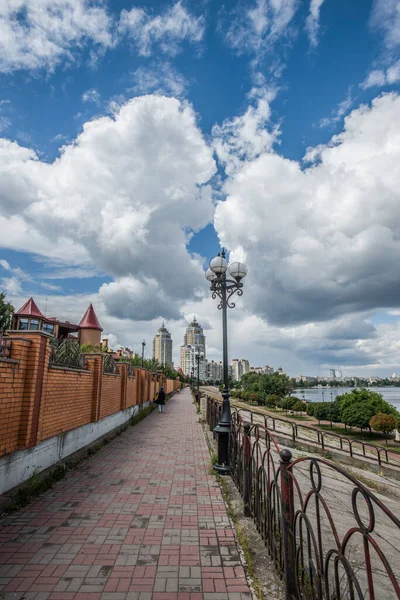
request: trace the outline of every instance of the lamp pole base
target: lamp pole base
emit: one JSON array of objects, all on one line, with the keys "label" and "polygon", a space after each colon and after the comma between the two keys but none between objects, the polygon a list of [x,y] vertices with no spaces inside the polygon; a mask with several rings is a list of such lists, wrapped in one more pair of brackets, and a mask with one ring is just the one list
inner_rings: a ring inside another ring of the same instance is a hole
[{"label": "lamp pole base", "polygon": [[220,465],[219,464],[215,464],[213,468],[219,475],[224,476],[229,475],[230,473],[229,466],[224,464]]}]

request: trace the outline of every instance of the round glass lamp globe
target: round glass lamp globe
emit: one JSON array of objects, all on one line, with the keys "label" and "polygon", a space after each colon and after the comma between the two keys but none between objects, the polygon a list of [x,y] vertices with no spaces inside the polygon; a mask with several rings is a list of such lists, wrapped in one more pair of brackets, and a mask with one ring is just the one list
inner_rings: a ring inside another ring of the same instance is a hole
[{"label": "round glass lamp globe", "polygon": [[206,279],[210,282],[211,282],[217,278],[216,274],[209,268],[206,272],[205,275]]},{"label": "round glass lamp globe", "polygon": [[221,256],[215,256],[210,262],[210,269],[217,275],[224,274],[227,270],[227,263],[225,259]]},{"label": "round glass lamp globe", "polygon": [[232,277],[237,281],[239,281],[243,279],[247,274],[248,270],[247,266],[243,263],[237,262],[233,263],[229,266],[229,272],[231,276]]}]

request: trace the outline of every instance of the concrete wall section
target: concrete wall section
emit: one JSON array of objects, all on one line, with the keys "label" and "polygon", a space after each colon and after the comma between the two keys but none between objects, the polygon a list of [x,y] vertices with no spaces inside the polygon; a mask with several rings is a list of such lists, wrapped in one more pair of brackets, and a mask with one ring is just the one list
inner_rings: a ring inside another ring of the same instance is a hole
[{"label": "concrete wall section", "polygon": [[[133,416],[139,411],[139,406],[137,405],[106,417],[97,422],[87,424],[67,432],[59,434],[41,442],[33,447],[0,457],[0,495],[24,482],[36,472],[40,472],[52,466],[93,442],[127,422]],[[143,407],[150,403],[143,403]]]}]

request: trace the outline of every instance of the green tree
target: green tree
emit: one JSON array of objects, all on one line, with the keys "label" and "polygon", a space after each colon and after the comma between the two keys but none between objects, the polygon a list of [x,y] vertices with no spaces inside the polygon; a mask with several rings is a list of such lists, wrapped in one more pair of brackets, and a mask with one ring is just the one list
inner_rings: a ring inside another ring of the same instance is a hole
[{"label": "green tree", "polygon": [[10,329],[11,325],[12,317],[14,311],[14,307],[11,302],[6,302],[6,293],[1,291],[0,296],[0,332],[4,332],[9,329]]},{"label": "green tree", "polygon": [[313,403],[314,406],[313,415],[319,422],[319,424],[321,420],[329,420],[329,416],[330,404],[329,402],[316,402],[318,403]]},{"label": "green tree", "polygon": [[279,395],[275,394],[271,394],[266,397],[265,404],[268,408],[274,408],[278,405],[281,400],[281,398]]},{"label": "green tree", "polygon": [[382,395],[376,392],[363,388],[361,389],[355,389],[341,396],[337,396],[336,400],[340,403],[340,415],[341,421],[347,425],[358,427],[362,430],[368,428],[371,433],[370,419],[378,413],[389,414],[398,417],[397,409],[382,399]]},{"label": "green tree", "polygon": [[299,412],[300,413],[305,412],[306,408],[306,403],[301,400],[298,400],[294,405],[292,410],[295,412]]},{"label": "green tree", "polygon": [[244,391],[257,392],[262,393],[265,397],[274,394],[283,397],[289,394],[293,388],[290,378],[286,375],[282,375],[278,373],[267,374],[248,373],[242,376],[241,383]]},{"label": "green tree", "polygon": [[390,414],[378,413],[370,419],[369,426],[376,431],[384,433],[385,437],[386,445],[387,443],[387,434],[394,430],[397,425],[397,420],[394,415]]}]

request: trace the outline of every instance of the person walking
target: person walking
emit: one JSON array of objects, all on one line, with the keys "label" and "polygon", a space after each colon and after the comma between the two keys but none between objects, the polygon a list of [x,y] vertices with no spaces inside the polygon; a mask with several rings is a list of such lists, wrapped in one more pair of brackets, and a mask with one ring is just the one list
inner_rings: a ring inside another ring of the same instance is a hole
[{"label": "person walking", "polygon": [[163,387],[160,387],[159,393],[158,394],[157,401],[159,408],[159,412],[162,413],[160,412],[164,413],[165,409],[165,401],[166,395]]}]

